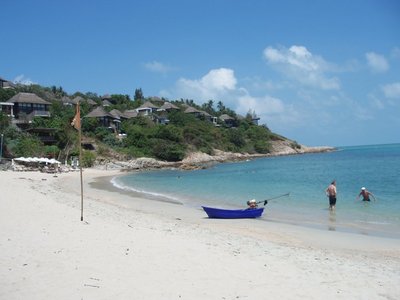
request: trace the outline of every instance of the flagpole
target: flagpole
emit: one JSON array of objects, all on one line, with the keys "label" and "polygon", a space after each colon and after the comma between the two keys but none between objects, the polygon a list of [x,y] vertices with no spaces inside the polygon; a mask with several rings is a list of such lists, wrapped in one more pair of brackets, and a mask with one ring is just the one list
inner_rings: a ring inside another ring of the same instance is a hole
[{"label": "flagpole", "polygon": [[80,109],[80,105],[79,100],[76,105],[76,113],[74,118],[71,124],[73,126],[78,130],[78,134],[79,152],[79,161],[80,175],[81,195],[81,221],[83,221],[83,183],[82,164],[82,141],[81,126]]},{"label": "flagpole", "polygon": [[[82,155],[81,130],[81,126],[79,126],[79,132],[78,130],[79,140],[79,158],[80,176],[81,194],[81,221],[83,221],[83,182],[82,165]],[[78,104],[79,106],[79,103]],[[79,109],[80,111],[80,108]]]}]

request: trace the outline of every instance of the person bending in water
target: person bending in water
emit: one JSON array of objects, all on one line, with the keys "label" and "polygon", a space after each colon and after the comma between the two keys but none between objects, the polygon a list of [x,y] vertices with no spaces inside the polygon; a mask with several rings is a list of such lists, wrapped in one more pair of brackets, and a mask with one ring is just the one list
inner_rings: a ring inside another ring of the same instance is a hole
[{"label": "person bending in water", "polygon": [[360,192],[357,197],[358,200],[361,195],[363,198],[362,202],[363,201],[371,201],[370,198],[371,195],[375,202],[376,200],[375,196],[364,187],[362,187]]}]

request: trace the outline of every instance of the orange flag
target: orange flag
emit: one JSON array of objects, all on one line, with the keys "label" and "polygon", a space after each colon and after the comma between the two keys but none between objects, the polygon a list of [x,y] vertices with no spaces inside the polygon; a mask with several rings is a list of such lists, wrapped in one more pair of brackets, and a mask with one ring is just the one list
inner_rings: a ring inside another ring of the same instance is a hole
[{"label": "orange flag", "polygon": [[80,109],[79,101],[76,105],[76,113],[74,118],[71,123],[72,124],[70,125],[75,127],[75,129],[80,130],[81,126]]}]

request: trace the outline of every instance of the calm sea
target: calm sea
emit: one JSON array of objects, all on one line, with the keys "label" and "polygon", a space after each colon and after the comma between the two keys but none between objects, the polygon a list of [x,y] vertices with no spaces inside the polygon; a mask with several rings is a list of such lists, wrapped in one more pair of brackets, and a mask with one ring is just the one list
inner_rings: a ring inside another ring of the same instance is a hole
[{"label": "calm sea", "polygon": [[[254,198],[258,201],[279,197],[268,202],[265,212],[260,221],[280,222],[329,230],[346,231],[369,235],[378,235],[396,238],[400,238],[400,144],[340,147],[336,152],[262,158],[240,162],[218,164],[208,169],[192,171],[172,170],[151,171],[136,173],[114,178],[112,182],[117,187],[145,194],[151,198],[158,197],[180,202],[197,209],[202,205],[221,207],[246,207],[246,201]],[[332,214],[328,209],[328,200],[324,191],[334,178],[337,182],[338,193],[336,211]],[[363,185],[376,196],[377,200],[367,203],[355,199]],[[288,196],[278,197],[288,193]]]}]

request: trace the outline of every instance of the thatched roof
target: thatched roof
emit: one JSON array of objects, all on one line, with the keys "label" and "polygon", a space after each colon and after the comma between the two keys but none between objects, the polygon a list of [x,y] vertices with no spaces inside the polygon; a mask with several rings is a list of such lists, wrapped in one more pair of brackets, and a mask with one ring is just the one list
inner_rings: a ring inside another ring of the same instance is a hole
[{"label": "thatched roof", "polygon": [[111,102],[107,100],[103,100],[102,103],[103,106],[110,106],[113,104]]},{"label": "thatched roof", "polygon": [[201,111],[199,112],[205,116],[210,117],[212,117],[212,115],[205,111]]},{"label": "thatched roof", "polygon": [[0,87],[7,88],[14,88],[15,86],[15,84],[10,81],[7,80],[1,77],[0,78]]},{"label": "thatched roof", "polygon": [[76,104],[79,102],[80,103],[85,103],[83,102],[89,103],[87,104],[94,106],[92,105],[97,105],[97,104],[94,100],[90,99],[86,99],[80,96],[76,96],[75,98],[71,100],[71,103]]},{"label": "thatched roof", "polygon": [[31,93],[24,93],[20,92],[8,100],[7,102],[14,103],[28,103],[41,104],[45,104],[50,105],[51,103],[46,101],[35,94]]},{"label": "thatched roof", "polygon": [[158,109],[163,110],[170,110],[174,109],[179,110],[179,107],[178,107],[173,104],[169,102],[166,102]]},{"label": "thatched roof", "polygon": [[114,109],[110,111],[110,114],[117,118],[119,118],[123,115],[122,112],[118,111],[120,110]]},{"label": "thatched roof", "polygon": [[138,112],[135,110],[128,110],[124,111],[124,112],[122,116],[123,117],[127,119],[133,118],[138,116]]},{"label": "thatched roof", "polygon": [[80,96],[76,96],[73,100],[72,98],[72,102],[75,104],[77,104],[79,101],[81,103],[85,101],[85,99]]},{"label": "thatched roof", "polygon": [[64,96],[61,98],[61,102],[66,105],[69,104],[74,104],[74,103],[68,96]]},{"label": "thatched roof", "polygon": [[147,101],[139,107],[136,109],[138,110],[150,108],[152,109],[156,109],[160,108],[149,101]]},{"label": "thatched roof", "polygon": [[193,107],[190,107],[190,106],[183,112],[186,113],[201,113],[200,111]]},{"label": "thatched roof", "polygon": [[234,118],[226,114],[224,114],[219,117],[222,121],[233,120],[234,120]]},{"label": "thatched roof", "polygon": [[85,117],[91,117],[95,118],[102,117],[109,117],[114,119],[117,117],[115,117],[110,113],[106,111],[105,111],[103,107],[99,106],[86,115]]},{"label": "thatched roof", "polygon": [[97,103],[92,99],[87,99],[86,102],[90,105],[97,105]]}]

